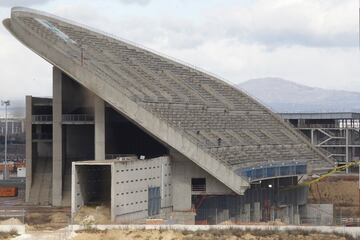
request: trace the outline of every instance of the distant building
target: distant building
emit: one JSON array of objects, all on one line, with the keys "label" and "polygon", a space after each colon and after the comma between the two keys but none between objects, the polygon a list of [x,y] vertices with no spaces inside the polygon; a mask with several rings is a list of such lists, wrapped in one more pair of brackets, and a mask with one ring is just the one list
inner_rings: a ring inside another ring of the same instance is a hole
[{"label": "distant building", "polygon": [[335,158],[337,165],[360,161],[360,113],[352,112],[331,112],[329,113],[281,113],[281,116],[298,129],[306,136],[314,146],[327,152],[329,157]]},{"label": "distant building", "polygon": [[297,185],[298,177],[331,168],[334,161],[314,146],[289,124],[247,95],[228,84],[206,73],[105,34],[46,13],[24,8],[13,8],[9,19],[4,20],[4,25],[16,38],[53,65],[53,99],[26,96],[26,201],[36,204],[51,204],[55,206],[71,206],[73,217],[85,205],[108,205],[112,222],[125,222],[160,217],[175,223],[217,223],[227,221],[256,221],[280,218],[290,223],[300,223],[300,210],[307,202],[307,189],[303,187],[289,188]]},{"label": "distant building", "polygon": [[[8,118],[8,138],[7,159],[8,161],[21,162],[25,160],[25,118]],[[5,132],[5,119],[0,117],[0,163],[4,160],[5,156],[4,154]]]},{"label": "distant building", "polygon": [[[23,118],[8,118],[8,133],[9,135],[24,134],[25,132],[25,119]],[[5,122],[5,118],[0,118],[0,136],[4,136],[5,134],[5,127],[6,123]]]}]

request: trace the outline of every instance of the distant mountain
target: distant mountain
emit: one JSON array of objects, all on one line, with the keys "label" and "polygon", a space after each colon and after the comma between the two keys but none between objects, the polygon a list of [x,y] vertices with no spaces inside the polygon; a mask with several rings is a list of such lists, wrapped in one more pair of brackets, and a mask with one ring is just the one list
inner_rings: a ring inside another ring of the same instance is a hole
[{"label": "distant mountain", "polygon": [[236,85],[240,89],[244,90],[248,93],[273,110],[277,112],[354,112],[360,112],[360,92],[355,92],[336,90],[330,90],[310,87],[282,79],[276,78],[262,78],[260,79],[252,79]]},{"label": "distant mountain", "polygon": [[[258,79],[252,79],[236,85],[239,89],[243,90],[276,112],[360,112],[360,92],[355,92],[336,90],[330,90],[310,87],[279,78],[260,78]],[[25,117],[25,99],[13,99],[9,108],[9,117]],[[0,118],[4,118],[4,107],[0,105]]]}]

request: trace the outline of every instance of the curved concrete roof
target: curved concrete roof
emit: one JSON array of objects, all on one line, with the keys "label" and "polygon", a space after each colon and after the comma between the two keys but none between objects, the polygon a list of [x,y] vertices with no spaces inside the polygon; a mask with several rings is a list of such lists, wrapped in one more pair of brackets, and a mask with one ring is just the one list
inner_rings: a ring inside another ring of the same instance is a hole
[{"label": "curved concrete roof", "polygon": [[244,168],[281,162],[306,161],[314,168],[330,167],[334,162],[313,146],[298,132],[276,115],[255,100],[231,85],[209,74],[155,53],[113,36],[49,14],[26,8],[12,8],[11,19],[5,19],[3,23],[16,38],[46,60],[63,71],[107,102],[133,122],[169,147],[179,152],[215,177],[237,193],[241,194],[248,186],[248,182],[234,172]]}]

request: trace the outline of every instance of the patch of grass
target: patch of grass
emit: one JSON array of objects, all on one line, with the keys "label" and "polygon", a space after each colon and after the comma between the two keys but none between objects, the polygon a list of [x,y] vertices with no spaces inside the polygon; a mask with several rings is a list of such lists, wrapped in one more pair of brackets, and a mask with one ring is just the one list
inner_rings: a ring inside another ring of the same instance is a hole
[{"label": "patch of grass", "polygon": [[353,236],[349,234],[345,234],[333,233],[335,235],[339,237],[343,237],[347,240],[359,240],[359,238],[353,237]]},{"label": "patch of grass", "polygon": [[8,239],[15,237],[19,235],[17,231],[13,229],[13,230],[8,231],[10,232],[0,232],[0,239],[5,239],[3,240]]},{"label": "patch of grass", "polygon": [[36,225],[50,223],[51,221],[50,216],[45,214],[35,213],[31,213],[25,216],[25,222],[30,225]]},{"label": "patch of grass", "polygon": [[89,227],[91,228],[86,228],[81,230],[77,230],[74,232],[79,233],[87,233],[94,234],[98,234],[102,233],[105,234],[109,231],[107,229],[103,230],[95,229],[97,228],[93,228]]},{"label": "patch of grass", "polygon": [[186,236],[193,233],[193,232],[188,230],[184,230],[180,232],[185,236]]}]

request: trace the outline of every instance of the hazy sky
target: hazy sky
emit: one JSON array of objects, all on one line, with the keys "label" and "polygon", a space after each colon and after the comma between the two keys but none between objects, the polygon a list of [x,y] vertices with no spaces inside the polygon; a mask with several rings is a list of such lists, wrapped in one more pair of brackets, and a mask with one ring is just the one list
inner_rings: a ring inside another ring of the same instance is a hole
[{"label": "hazy sky", "polygon": [[[135,42],[210,71],[234,83],[242,82],[252,78],[269,77],[279,77],[299,83],[317,87],[360,91],[360,55],[358,49],[358,0],[352,0],[147,0],[0,0],[0,15],[2,19],[9,17],[11,6],[25,6],[49,12],[105,31]],[[51,96],[51,66],[16,40],[1,25],[0,30],[0,98],[22,98],[26,94],[45,96]]]}]

